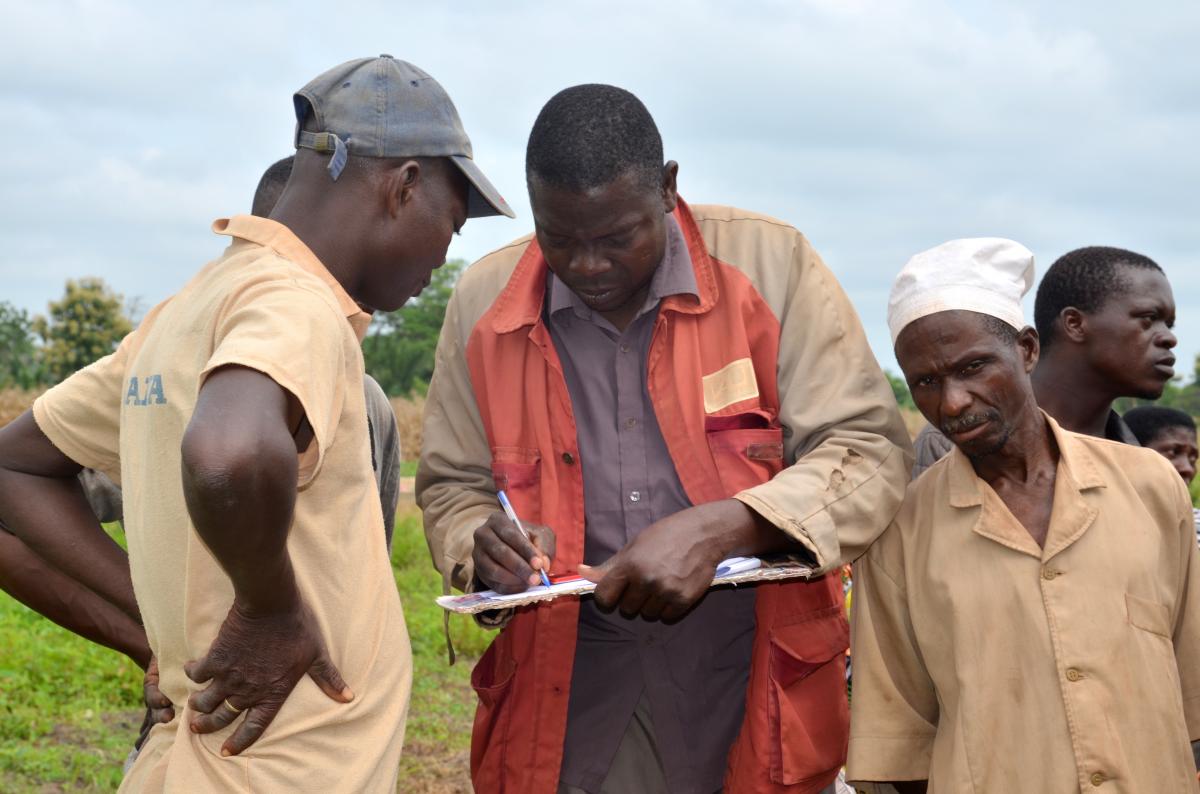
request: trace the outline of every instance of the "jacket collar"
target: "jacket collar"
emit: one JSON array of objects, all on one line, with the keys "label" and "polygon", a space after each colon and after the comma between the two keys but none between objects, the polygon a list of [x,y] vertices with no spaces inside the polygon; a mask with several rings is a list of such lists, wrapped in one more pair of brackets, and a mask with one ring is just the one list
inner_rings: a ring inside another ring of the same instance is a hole
[{"label": "jacket collar", "polygon": [[[535,236],[531,240],[504,288],[493,304],[492,330],[496,333],[509,333],[535,324],[540,320],[547,291],[546,286],[549,270]],[[695,278],[695,290],[666,295],[662,300],[660,311],[673,311],[685,314],[700,314],[709,311],[716,303],[718,296],[715,274],[715,260],[711,257],[687,204],[680,198],[673,215],[682,234]]]},{"label": "jacket collar", "polygon": [[362,309],[308,247],[287,227],[273,220],[249,215],[238,215],[230,218],[220,218],[213,222],[212,229],[215,233],[230,236],[271,249],[310,274],[315,275],[328,286],[360,341],[364,337],[372,315]]}]

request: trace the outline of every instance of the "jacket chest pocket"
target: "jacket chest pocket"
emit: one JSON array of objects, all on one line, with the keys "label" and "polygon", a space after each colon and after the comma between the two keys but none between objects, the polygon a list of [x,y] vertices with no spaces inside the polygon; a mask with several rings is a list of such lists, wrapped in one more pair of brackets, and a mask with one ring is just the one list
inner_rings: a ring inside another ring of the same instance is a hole
[{"label": "jacket chest pocket", "polygon": [[726,496],[730,496],[769,480],[782,470],[784,458],[783,431],[765,411],[753,411],[734,415],[705,417],[706,440]]},{"label": "jacket chest pocket", "polygon": [[541,515],[540,492],[540,454],[538,450],[514,447],[497,447],[492,450],[493,458],[491,467],[495,489],[505,491],[517,514],[524,519],[532,520]]}]

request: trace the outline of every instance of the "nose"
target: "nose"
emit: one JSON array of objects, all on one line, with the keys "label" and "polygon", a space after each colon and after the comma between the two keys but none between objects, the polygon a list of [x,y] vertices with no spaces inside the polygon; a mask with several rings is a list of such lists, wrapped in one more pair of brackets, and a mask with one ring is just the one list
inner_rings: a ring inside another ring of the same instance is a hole
[{"label": "nose", "polygon": [[1156,337],[1155,342],[1157,346],[1169,350],[1173,349],[1177,344],[1178,340],[1172,330],[1168,329]]},{"label": "nose", "polygon": [[1176,459],[1175,464],[1177,470],[1187,483],[1190,484],[1196,475],[1196,467],[1195,463],[1182,456]]},{"label": "nose", "polygon": [[611,263],[604,257],[591,249],[583,249],[574,253],[568,266],[569,272],[578,277],[587,279],[601,275],[611,269]]},{"label": "nose", "polygon": [[940,410],[944,417],[954,418],[966,413],[973,402],[973,398],[964,386],[952,378],[943,381]]}]

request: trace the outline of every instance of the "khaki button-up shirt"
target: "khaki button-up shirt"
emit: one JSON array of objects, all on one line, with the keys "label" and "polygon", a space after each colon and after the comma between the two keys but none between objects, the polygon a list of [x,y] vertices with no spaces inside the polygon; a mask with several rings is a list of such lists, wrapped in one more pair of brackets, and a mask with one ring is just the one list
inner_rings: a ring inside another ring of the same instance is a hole
[{"label": "khaki button-up shirt", "polygon": [[1190,502],[1181,479],[1165,460],[1151,451],[1067,432],[1047,418],[1061,452],[1048,537],[1041,549],[957,448],[912,486],[894,523],[856,566],[852,638],[854,681],[848,772],[854,781],[929,779],[931,794],[946,792],[1193,792],[1199,790],[1189,740],[1200,738],[1200,573]]}]

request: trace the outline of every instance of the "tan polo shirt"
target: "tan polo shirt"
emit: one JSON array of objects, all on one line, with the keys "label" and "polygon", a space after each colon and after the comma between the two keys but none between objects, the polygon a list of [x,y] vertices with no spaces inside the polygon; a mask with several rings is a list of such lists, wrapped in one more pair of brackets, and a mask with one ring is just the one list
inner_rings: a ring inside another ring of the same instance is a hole
[{"label": "tan polo shirt", "polygon": [[957,448],[927,471],[910,489],[895,522],[854,567],[852,646],[854,671],[848,777],[855,781],[930,779],[930,794],[962,792],[1198,792],[1189,740],[1200,739],[1200,557],[1196,545],[1191,505],[1182,481],[1167,461],[1151,451],[1065,431],[1048,420],[1061,451],[1050,526],[1044,549],[1037,544]]},{"label": "tan polo shirt", "polygon": [[[241,216],[215,222],[214,231],[234,237],[222,256],[202,269],[178,294],[157,306],[115,352],[42,395],[33,408],[36,421],[52,442],[73,460],[116,477],[123,484],[126,528],[134,587],[151,646],[159,661],[162,691],[176,704],[177,719],[155,728],[122,786],[122,791],[394,792],[411,682],[411,654],[400,603],[386,554],[367,431],[360,341],[370,321],[307,247],[285,227],[267,219]],[[187,695],[199,688],[183,675],[183,663],[205,655],[232,603],[232,586],[189,522],[181,484],[181,442],[205,374],[231,363],[263,372],[300,399],[316,440],[301,457],[297,499],[288,547],[299,587],[318,620],[333,659],[357,697],[348,705],[328,699],[307,676],[302,678],[263,737],[240,757],[221,758],[219,748],[240,720],[222,732],[200,736],[188,731]]]}]

